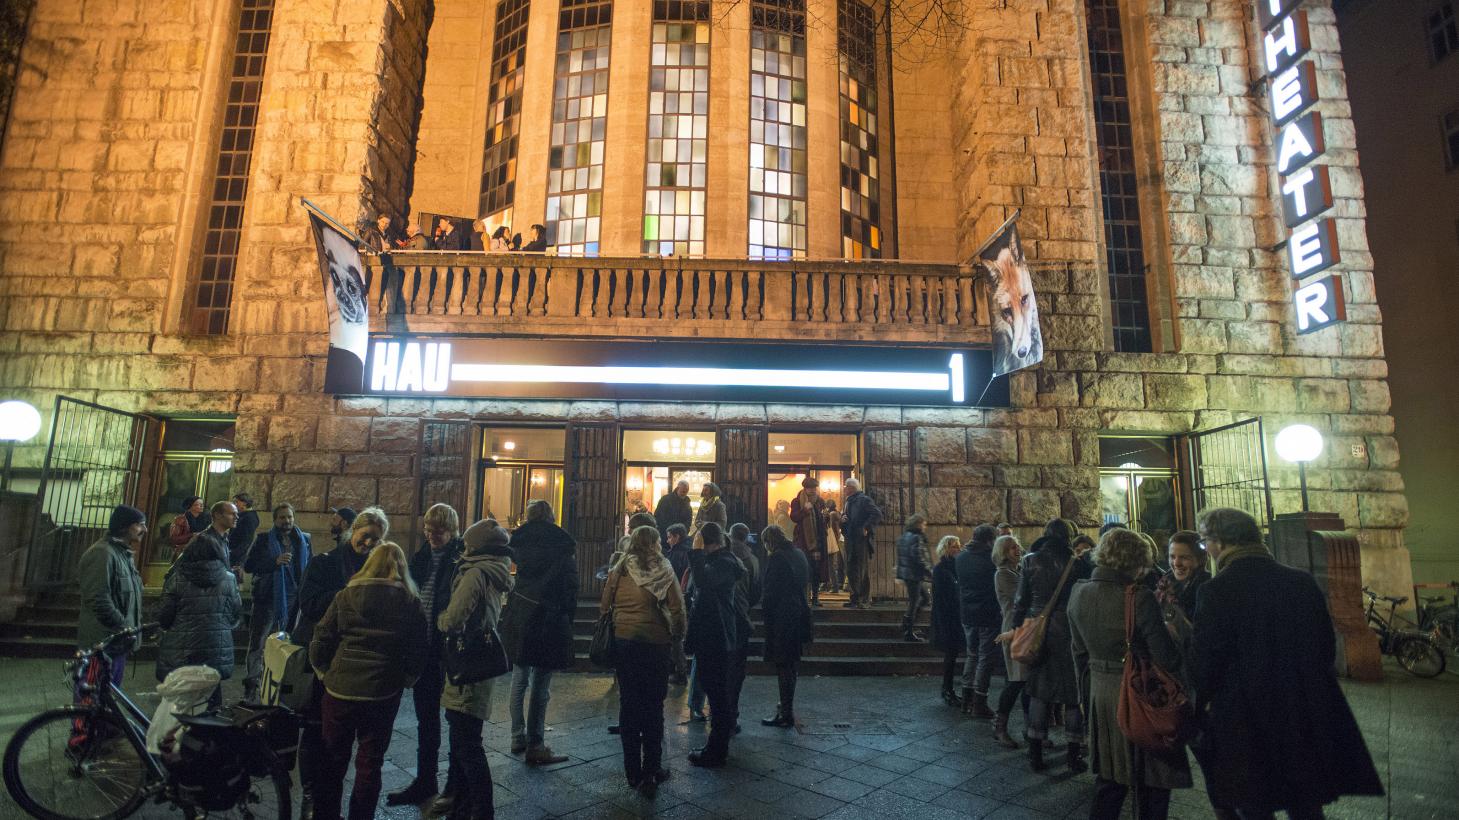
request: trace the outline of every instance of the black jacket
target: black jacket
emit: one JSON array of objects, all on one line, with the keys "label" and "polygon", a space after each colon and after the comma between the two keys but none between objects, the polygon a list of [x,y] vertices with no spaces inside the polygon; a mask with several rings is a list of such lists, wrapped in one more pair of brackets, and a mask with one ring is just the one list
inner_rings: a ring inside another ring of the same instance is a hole
[{"label": "black jacket", "polygon": [[961,562],[961,553],[957,559],[947,556],[939,560],[933,571],[931,619],[931,645],[944,651],[965,646],[966,642],[959,610],[959,580],[956,565]]},{"label": "black jacket", "polygon": [[170,569],[164,582],[161,605],[156,618],[163,629],[159,641],[156,671],[157,681],[163,681],[171,671],[185,665],[205,665],[217,670],[224,680],[231,676],[235,664],[233,633],[242,616],[242,602],[235,577],[221,552],[209,554],[195,552],[190,548]]},{"label": "black jacket", "polygon": [[693,512],[691,502],[687,495],[681,496],[672,490],[660,498],[653,512],[655,521],[658,526],[662,539],[667,543],[667,530],[674,524],[682,524],[688,532],[693,524]]},{"label": "black jacket", "polygon": [[[432,653],[439,651],[442,635],[436,627],[438,615],[448,606],[452,585],[464,547],[460,538],[454,538],[442,547],[441,559],[436,569],[432,608],[430,612],[426,612],[428,633],[431,637]],[[431,565],[431,549],[429,543],[424,543],[411,559],[409,568],[412,579],[419,589],[425,589]]]},{"label": "black jacket", "polygon": [[920,532],[908,530],[898,539],[897,550],[896,576],[899,581],[918,582],[929,580],[933,572],[928,553],[928,540],[924,532]]},{"label": "black jacket", "polygon": [[690,556],[691,578],[696,590],[684,646],[685,654],[727,654],[742,648],[748,640],[751,628],[748,619],[741,615],[735,604],[735,592],[737,583],[747,570],[730,550],[722,548],[711,553],[696,549]]},{"label": "black jacket", "polygon": [[844,538],[848,545],[864,544],[871,548],[874,542],[869,530],[882,520],[882,513],[870,496],[863,492],[857,492],[846,499],[842,528]]},{"label": "black jacket", "polygon": [[[1025,619],[1047,613],[1049,617],[1042,660],[1028,669],[1026,675],[1026,688],[1030,695],[1048,702],[1076,704],[1079,696],[1071,646],[1071,637],[1067,617],[1067,606],[1074,583],[1090,576],[1092,568],[1087,562],[1075,559],[1067,541],[1044,536],[1033,543],[1031,552],[1022,559],[1018,590],[1014,602],[1014,626],[1021,624]],[[1054,599],[1054,592],[1065,567],[1072,561],[1073,565],[1058,597]]]},{"label": "black jacket", "polygon": [[1267,555],[1236,559],[1200,587],[1194,619],[1190,661],[1203,733],[1195,747],[1213,803],[1269,812],[1297,806],[1329,803],[1342,795],[1382,795],[1381,782],[1335,674],[1335,636],[1324,593],[1308,573],[1282,565]]},{"label": "black jacket", "polygon": [[991,546],[972,542],[956,557],[956,574],[960,602],[959,616],[964,626],[1000,628],[1002,623],[1002,614],[997,597],[995,581],[996,569],[991,557]]},{"label": "black jacket", "polygon": [[774,664],[786,664],[800,659],[803,645],[813,640],[812,611],[806,598],[809,581],[809,564],[803,551],[794,547],[784,547],[768,555],[766,560],[764,593],[762,599],[765,635],[764,657],[767,662]]},{"label": "black jacket", "polygon": [[573,633],[572,624],[576,607],[578,584],[575,541],[562,527],[543,521],[530,521],[516,529],[509,542],[517,565],[515,589],[510,597],[500,625],[504,644],[514,655],[514,664],[551,669],[567,669],[574,665]]},{"label": "black jacket", "polygon": [[344,588],[350,578],[363,565],[364,557],[355,554],[349,544],[345,543],[328,552],[313,557],[305,571],[295,610],[288,619],[293,625],[290,635],[294,643],[307,647],[312,639],[314,628],[324,616],[337,593]]},{"label": "black jacket", "polygon": [[255,609],[272,604],[281,568],[291,576],[294,590],[299,590],[311,559],[312,538],[297,527],[293,527],[291,535],[295,559],[285,567],[280,567],[277,562],[278,554],[273,552],[269,537],[272,528],[254,537],[243,561],[243,569],[253,576],[252,601]]},{"label": "black jacket", "polygon": [[247,510],[239,513],[236,523],[228,535],[229,557],[228,562],[230,567],[242,565],[254,541],[260,525],[259,514],[253,510]]},{"label": "black jacket", "polygon": [[676,546],[666,550],[665,556],[669,561],[676,578],[682,581],[689,566],[689,557],[692,551],[690,540],[686,537]]}]

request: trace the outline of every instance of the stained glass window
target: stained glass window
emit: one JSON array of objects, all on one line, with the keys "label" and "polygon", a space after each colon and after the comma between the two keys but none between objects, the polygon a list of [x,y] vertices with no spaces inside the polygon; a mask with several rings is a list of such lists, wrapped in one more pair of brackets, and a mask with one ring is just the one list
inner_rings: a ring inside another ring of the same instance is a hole
[{"label": "stained glass window", "polygon": [[501,0],[497,5],[494,30],[483,169],[480,188],[479,214],[489,217],[508,212],[500,222],[510,224],[510,211],[514,201],[521,106],[530,0]]},{"label": "stained glass window", "polygon": [[882,256],[880,209],[875,19],[872,10],[860,0],[839,0],[838,42],[840,125],[840,198],[843,256],[849,259],[878,258]]},{"label": "stained glass window", "polygon": [[806,63],[805,0],[754,0],[751,7],[751,92],[749,162],[749,256],[753,258],[785,259],[805,257],[807,246]]},{"label": "stained glass window", "polygon": [[548,245],[555,245],[558,255],[596,256],[599,251],[606,130],[612,3],[598,0],[563,0],[560,15],[554,84],[552,126],[549,155],[546,222]]},{"label": "stained glass window", "polygon": [[709,3],[705,0],[693,2],[665,2],[655,2],[651,50],[648,129],[642,251],[647,254],[701,256],[705,253],[705,218],[710,60]]}]

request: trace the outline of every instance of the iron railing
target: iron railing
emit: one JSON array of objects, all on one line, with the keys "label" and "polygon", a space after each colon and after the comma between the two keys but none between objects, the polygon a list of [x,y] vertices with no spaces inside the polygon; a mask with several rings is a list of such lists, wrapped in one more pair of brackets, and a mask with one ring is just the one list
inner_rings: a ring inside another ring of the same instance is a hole
[{"label": "iron railing", "polygon": [[1261,418],[1257,417],[1193,434],[1189,437],[1195,508],[1201,510],[1211,507],[1234,507],[1245,511],[1257,519],[1265,531],[1274,515],[1264,442],[1264,430]]}]

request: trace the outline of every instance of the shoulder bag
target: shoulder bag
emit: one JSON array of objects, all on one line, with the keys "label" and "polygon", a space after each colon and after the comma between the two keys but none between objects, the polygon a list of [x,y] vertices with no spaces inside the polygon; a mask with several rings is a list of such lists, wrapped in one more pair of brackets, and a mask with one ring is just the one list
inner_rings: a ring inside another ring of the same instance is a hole
[{"label": "shoulder bag", "polygon": [[[512,664],[500,635],[495,627],[485,627],[484,623],[474,626],[469,622],[465,626],[449,631],[443,638],[441,661],[442,669],[449,684],[456,686],[470,685],[503,675],[512,670]],[[487,594],[499,594],[489,585]]]},{"label": "shoulder bag", "polygon": [[1038,665],[1043,658],[1049,614],[1058,601],[1074,564],[1079,559],[1071,554],[1048,603],[1039,615],[1027,619],[1015,629],[1009,644],[1010,658],[1016,662],[1030,667]]},{"label": "shoulder bag", "polygon": [[610,605],[597,621],[589,647],[589,657],[592,663],[600,668],[611,669],[615,667],[617,661],[616,654],[614,616],[616,593],[624,570],[621,566],[614,580],[613,590],[609,597]]},{"label": "shoulder bag", "polygon": [[1136,587],[1130,584],[1125,591],[1125,658],[1117,710],[1117,723],[1122,733],[1137,747],[1151,751],[1171,751],[1181,746],[1188,737],[1194,722],[1194,710],[1180,682],[1164,670],[1151,659],[1140,656],[1134,650],[1135,619],[1134,604]]}]

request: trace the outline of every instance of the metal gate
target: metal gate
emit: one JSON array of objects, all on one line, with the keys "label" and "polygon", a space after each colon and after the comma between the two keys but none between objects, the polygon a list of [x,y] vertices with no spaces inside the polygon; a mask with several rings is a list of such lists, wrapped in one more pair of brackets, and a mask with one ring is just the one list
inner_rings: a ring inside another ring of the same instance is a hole
[{"label": "metal gate", "polygon": [[619,429],[614,424],[569,424],[566,433],[565,483],[565,511],[559,511],[560,523],[576,539],[580,595],[598,594],[599,582],[596,578],[597,569],[607,563],[616,545],[621,504],[618,488],[620,465],[618,454]]},{"label": "metal gate", "polygon": [[110,515],[117,505],[143,506],[139,502],[148,455],[148,444],[158,427],[157,419],[59,395],[56,400],[47,450],[37,493],[39,498],[26,565],[27,587],[42,590],[69,586],[75,582],[76,565],[81,553],[106,534]]},{"label": "metal gate", "polygon": [[419,479],[416,507],[417,519],[408,525],[409,533],[400,532],[400,527],[393,528],[396,543],[407,539],[412,550],[422,540],[423,516],[428,508],[437,503],[444,503],[456,510],[463,518],[467,515],[470,480],[470,467],[473,462],[472,439],[472,426],[470,422],[450,420],[445,421],[433,420],[422,424],[420,433],[419,458]]},{"label": "metal gate", "polygon": [[757,534],[766,526],[768,485],[768,433],[766,427],[722,428],[719,432],[715,478],[726,506],[729,523],[742,522],[746,524]]},{"label": "metal gate", "polygon": [[905,590],[896,579],[896,544],[907,518],[915,509],[913,430],[906,428],[866,430],[863,443],[864,489],[882,511],[882,521],[875,529],[873,541],[875,552],[870,561],[870,586],[873,599],[893,599],[905,597]]},{"label": "metal gate", "polygon": [[1195,512],[1211,507],[1236,507],[1254,516],[1265,530],[1274,516],[1268,476],[1262,419],[1258,417],[1192,434],[1189,439],[1193,499]]}]

